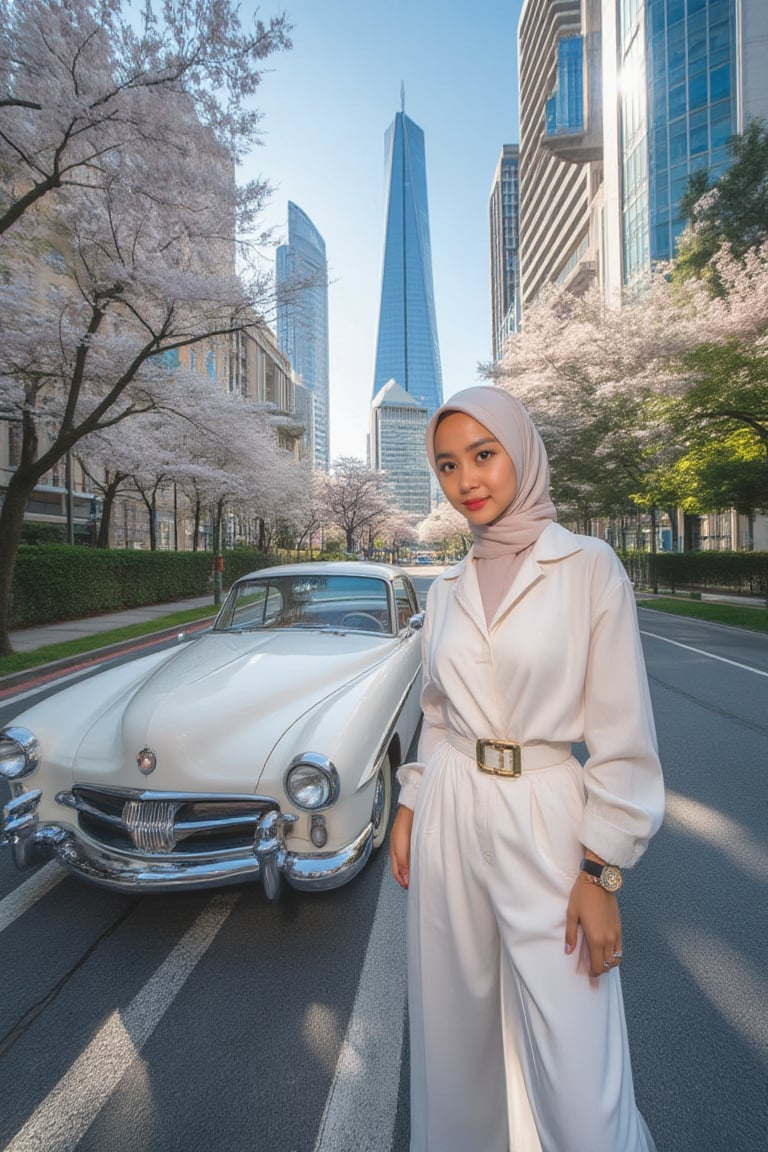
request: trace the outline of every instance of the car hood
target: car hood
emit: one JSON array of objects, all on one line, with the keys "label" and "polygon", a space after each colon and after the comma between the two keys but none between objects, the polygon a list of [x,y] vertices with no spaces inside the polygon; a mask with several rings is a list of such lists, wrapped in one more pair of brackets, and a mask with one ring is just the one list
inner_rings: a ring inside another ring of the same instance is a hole
[{"label": "car hood", "polygon": [[[373,671],[385,660],[397,641],[388,637],[283,630],[264,633],[210,633],[185,647],[125,695],[113,702],[91,725],[80,744],[73,767],[73,783],[183,791],[254,791],[270,752],[292,723],[352,682]],[[136,755],[146,746],[154,752],[158,766],[149,777],[140,775]]]}]

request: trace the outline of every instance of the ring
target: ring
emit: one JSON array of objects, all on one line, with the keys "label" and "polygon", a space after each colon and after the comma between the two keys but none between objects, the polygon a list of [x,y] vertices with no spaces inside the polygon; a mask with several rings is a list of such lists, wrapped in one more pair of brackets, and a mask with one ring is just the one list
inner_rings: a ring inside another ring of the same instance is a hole
[{"label": "ring", "polygon": [[608,961],[604,961],[603,964],[605,968],[611,968],[613,965]]},{"label": "ring", "polygon": [[613,958],[616,959],[621,959],[623,955],[623,951],[618,951],[613,953]]}]

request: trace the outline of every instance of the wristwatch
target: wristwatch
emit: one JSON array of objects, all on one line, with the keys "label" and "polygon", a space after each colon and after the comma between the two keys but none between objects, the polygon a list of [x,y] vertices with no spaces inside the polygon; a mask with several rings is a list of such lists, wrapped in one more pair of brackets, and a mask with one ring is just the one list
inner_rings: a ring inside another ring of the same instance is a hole
[{"label": "wristwatch", "polygon": [[618,866],[608,864],[604,865],[592,860],[585,858],[581,860],[580,868],[595,883],[603,888],[606,892],[615,893],[620,889],[623,883],[622,872]]}]

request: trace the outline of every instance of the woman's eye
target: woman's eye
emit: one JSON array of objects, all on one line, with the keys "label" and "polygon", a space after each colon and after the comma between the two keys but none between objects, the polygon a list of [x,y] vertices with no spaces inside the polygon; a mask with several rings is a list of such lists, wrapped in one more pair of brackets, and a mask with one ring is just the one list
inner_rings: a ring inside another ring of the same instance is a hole
[{"label": "woman's eye", "polygon": [[493,454],[491,450],[481,450],[478,454],[478,459],[482,461],[487,460],[491,458]]}]

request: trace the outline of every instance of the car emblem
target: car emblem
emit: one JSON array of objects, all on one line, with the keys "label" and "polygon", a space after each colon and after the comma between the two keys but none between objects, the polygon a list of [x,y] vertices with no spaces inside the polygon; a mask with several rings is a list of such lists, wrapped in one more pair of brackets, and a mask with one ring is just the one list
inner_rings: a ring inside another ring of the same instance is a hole
[{"label": "car emblem", "polygon": [[155,769],[157,765],[157,761],[155,753],[146,746],[137,754],[137,764],[141,773],[146,776],[152,773]]}]

